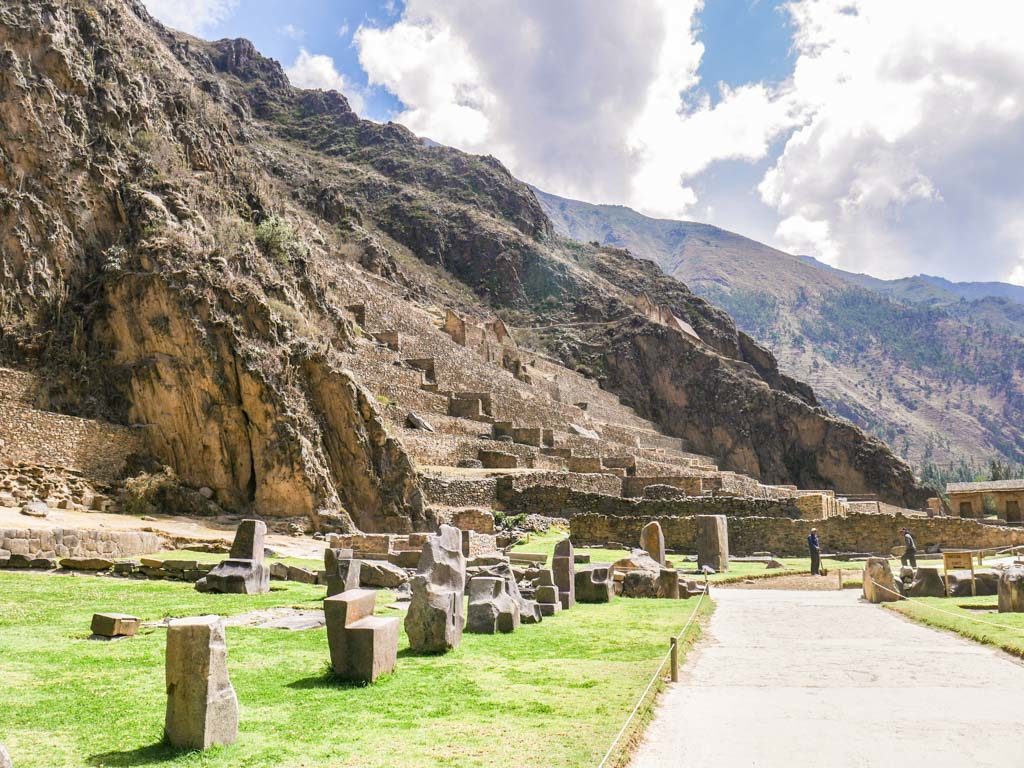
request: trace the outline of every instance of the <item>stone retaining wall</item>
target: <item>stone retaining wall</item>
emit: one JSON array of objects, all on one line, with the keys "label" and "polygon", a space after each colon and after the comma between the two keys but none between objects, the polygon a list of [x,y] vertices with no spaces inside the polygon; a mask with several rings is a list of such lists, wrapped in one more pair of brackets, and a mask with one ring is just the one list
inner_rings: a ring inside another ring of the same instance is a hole
[{"label": "stone retaining wall", "polygon": [[[829,552],[848,551],[886,553],[903,541],[899,531],[902,527],[910,528],[920,551],[937,544],[945,549],[967,548],[972,549],[1024,544],[1024,529],[994,526],[956,518],[923,518],[898,515],[852,514],[846,517],[835,517],[815,522],[824,550]],[[576,544],[601,544],[612,542],[634,545],[638,542],[641,528],[655,518],[661,524],[667,547],[684,552],[695,552],[696,525],[694,516],[630,516],[584,513],[573,517],[570,522],[571,539]],[[732,517],[728,520],[730,552],[735,555],[749,555],[757,551],[767,551],[777,556],[801,556],[807,553],[806,537],[812,524],[803,520],[757,517]]]},{"label": "stone retaining wall", "polygon": [[42,558],[87,557],[101,557],[110,558],[127,557],[160,551],[167,543],[157,534],[141,531],[113,531],[90,529],[52,528],[0,528],[0,549],[16,554]]},{"label": "stone retaining wall", "polygon": [[497,480],[497,499],[503,502],[512,501],[526,492],[540,498],[550,494],[553,500],[566,498],[565,493],[601,494],[618,497],[622,487],[622,478],[614,475],[554,471],[556,472],[537,472],[503,476]]},{"label": "stone retaining wall", "polygon": [[118,477],[129,454],[143,451],[143,438],[141,430],[36,409],[30,406],[35,377],[30,373],[0,368],[0,463],[11,464],[22,462],[75,469],[92,478],[110,482]]},{"label": "stone retaining wall", "polygon": [[640,517],[683,516],[701,514],[720,514],[732,517],[749,516],[799,518],[801,514],[793,499],[776,500],[701,496],[665,500],[624,498],[602,493],[591,493],[550,486],[529,487],[505,496],[501,494],[499,485],[499,496],[509,511],[538,514],[550,517],[570,518],[589,513],[619,517]]}]

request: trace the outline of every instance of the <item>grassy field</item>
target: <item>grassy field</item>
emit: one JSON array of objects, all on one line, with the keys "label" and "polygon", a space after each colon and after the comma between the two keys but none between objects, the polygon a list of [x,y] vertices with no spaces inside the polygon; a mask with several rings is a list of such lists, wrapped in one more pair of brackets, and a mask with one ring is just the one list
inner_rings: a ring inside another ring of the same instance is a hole
[{"label": "grassy field", "polygon": [[[0,737],[19,768],[102,766],[435,766],[572,766],[597,764],[665,652],[669,636],[681,628],[697,601],[619,600],[604,606],[583,605],[507,636],[465,635],[460,649],[443,657],[413,656],[402,633],[397,672],[366,688],[339,683],[329,676],[326,634],[323,629],[299,632],[228,627],[228,664],[241,707],[240,735],[235,745],[202,753],[173,753],[161,744],[164,709],[164,629],[146,627],[137,638],[108,643],[87,640],[90,617],[94,611],[125,611],[149,620],[208,613],[235,614],[269,606],[319,607],[323,589],[280,581],[264,596],[203,595],[184,583],[0,572]],[[390,592],[379,593],[378,614],[395,615]],[[713,605],[706,600],[700,612],[709,613]]]},{"label": "grassy field", "polygon": [[[710,575],[709,580],[713,583],[729,583],[751,578],[763,578],[798,573],[810,573],[810,562],[809,558],[777,558],[785,567],[778,569],[767,569],[763,563],[753,562],[731,562],[727,571]],[[547,554],[551,558],[556,542],[566,537],[569,533],[563,529],[553,528],[544,533],[532,534],[527,542],[517,545],[512,551],[518,552]],[[579,553],[590,554],[592,562],[612,563],[631,554],[628,550],[593,547],[577,547],[575,551]],[[856,580],[859,588],[863,563],[841,561],[824,558],[821,565],[833,573],[841,567],[844,572],[844,584],[848,581],[845,573],[850,572],[849,580]],[[673,566],[686,573],[697,575],[696,562],[686,560],[680,556],[669,554],[666,559]]]},{"label": "grassy field", "polygon": [[1024,613],[997,613],[997,600],[995,596],[958,598],[924,598],[884,604],[887,609],[893,610],[926,625],[955,632],[974,641],[997,647],[1014,655],[1024,658]]}]

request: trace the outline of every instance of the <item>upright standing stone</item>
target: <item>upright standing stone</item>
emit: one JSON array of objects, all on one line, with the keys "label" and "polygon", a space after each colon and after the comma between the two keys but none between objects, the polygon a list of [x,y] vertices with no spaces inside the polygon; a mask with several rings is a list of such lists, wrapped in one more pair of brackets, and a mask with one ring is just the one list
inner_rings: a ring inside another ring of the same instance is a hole
[{"label": "upright standing stone", "polygon": [[468,618],[466,631],[472,633],[493,634],[497,632],[508,633],[518,628],[520,623],[520,613],[518,605],[507,592],[506,583],[503,578],[477,576],[470,581]]},{"label": "upright standing stone", "polygon": [[244,519],[239,523],[229,554],[229,559],[253,560],[260,563],[264,562],[265,548],[265,538],[268,526],[262,521],[251,519]]},{"label": "upright standing stone", "polygon": [[866,561],[863,573],[862,589],[864,598],[872,603],[890,602],[897,601],[900,597],[888,559],[884,558],[872,557]]},{"label": "upright standing stone", "polygon": [[167,702],[165,728],[166,740],[176,748],[204,750],[215,745],[227,745],[236,741],[238,726],[238,702],[227,672],[225,635],[223,619],[217,615],[172,620],[168,626],[166,656],[166,678]]},{"label": "upright standing stone", "polygon": [[664,534],[658,521],[651,521],[645,525],[641,531],[640,540],[640,547],[647,552],[649,556],[661,566],[666,566]]},{"label": "upright standing stone", "polygon": [[998,612],[1024,612],[1024,568],[1017,566],[1013,566],[1003,569],[999,576],[997,589],[998,597]]},{"label": "upright standing stone", "polygon": [[541,569],[536,578],[534,596],[543,616],[550,616],[559,612],[562,608],[558,588],[555,584],[553,574],[550,569]]},{"label": "upright standing stone", "polygon": [[393,671],[396,665],[399,628],[399,618],[373,616],[377,595],[373,590],[355,589],[325,599],[324,607],[332,670],[337,676],[345,680],[372,683],[381,675]]},{"label": "upright standing stone", "polygon": [[195,583],[196,590],[202,592],[234,593],[241,594],[260,594],[269,592],[270,569],[264,562],[264,540],[267,528],[264,522],[247,518],[240,523],[227,560],[223,561]]},{"label": "upright standing stone", "polygon": [[429,537],[423,548],[418,566],[418,573],[411,581],[411,600],[404,624],[412,649],[421,652],[442,653],[457,647],[461,641],[464,621],[463,612],[463,599],[466,581],[466,562],[462,548],[462,535],[459,529],[448,525],[441,525],[437,535]]},{"label": "upright standing stone", "polygon": [[325,570],[327,581],[327,593],[328,597],[353,589],[358,589],[360,585],[361,571],[361,561],[353,559],[353,549],[326,548],[325,553]]},{"label": "upright standing stone", "polygon": [[719,573],[727,570],[729,557],[727,518],[723,515],[699,515],[696,518],[697,526],[698,567],[709,566]]},{"label": "upright standing stone", "polygon": [[552,568],[555,584],[558,589],[562,610],[571,608],[576,602],[575,594],[574,563],[574,548],[569,538],[557,542],[552,561]]}]

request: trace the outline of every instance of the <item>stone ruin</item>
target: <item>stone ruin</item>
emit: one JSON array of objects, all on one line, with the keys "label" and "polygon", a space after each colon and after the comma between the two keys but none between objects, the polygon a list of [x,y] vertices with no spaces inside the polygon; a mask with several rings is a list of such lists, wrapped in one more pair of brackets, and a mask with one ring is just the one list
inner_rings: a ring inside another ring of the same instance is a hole
[{"label": "stone ruin", "polygon": [[[621,573],[621,582],[615,585],[616,591],[624,597],[637,598],[649,598],[678,599],[681,595],[678,572],[674,569],[665,567],[651,556],[643,549],[635,549],[630,556],[616,561],[611,567],[614,580]],[[684,596],[689,597],[688,589]]]},{"label": "stone ruin", "polygon": [[558,590],[559,598],[563,611],[572,608],[576,601],[576,592],[574,571],[575,567],[574,549],[570,539],[566,538],[556,543],[552,563],[552,569],[555,585]]},{"label": "stone ruin", "polygon": [[520,625],[520,607],[507,591],[505,579],[499,577],[481,576],[472,579],[469,586],[469,604],[466,631],[471,633],[488,634],[514,632]]},{"label": "stone ruin", "polygon": [[559,590],[555,583],[553,571],[549,569],[540,569],[536,578],[536,585],[534,591],[534,597],[542,616],[550,616],[560,612],[562,608]]},{"label": "stone ruin", "polygon": [[722,572],[728,570],[729,555],[727,518],[723,515],[696,515],[697,532],[698,568],[709,566],[717,572]]},{"label": "stone ruin", "polygon": [[360,587],[361,571],[361,561],[354,558],[352,549],[327,547],[324,554],[327,585],[327,598]]},{"label": "stone ruin", "polygon": [[575,600],[581,603],[606,603],[611,601],[614,593],[614,582],[611,568],[603,566],[590,566],[574,572]]},{"label": "stone ruin", "polygon": [[238,729],[238,701],[227,671],[224,619],[216,615],[172,620],[168,626],[166,656],[166,680],[167,702],[165,725],[166,741],[174,747],[182,749],[204,750],[216,745],[227,745],[236,741]]},{"label": "stone ruin", "polygon": [[411,600],[404,624],[411,648],[418,652],[443,653],[460,645],[463,628],[463,599],[466,583],[466,561],[462,551],[462,537],[459,529],[448,525],[441,525],[437,535],[429,537],[423,547],[418,566],[419,573],[411,581]]},{"label": "stone ruin", "polygon": [[141,625],[139,618],[130,615],[117,613],[95,613],[91,621],[91,630],[93,637],[110,639],[135,636]]},{"label": "stone ruin", "polygon": [[335,675],[344,680],[367,683],[373,683],[380,675],[392,672],[396,666],[399,629],[399,618],[374,616],[376,591],[362,589],[355,589],[328,597],[323,601],[332,669]]},{"label": "stone ruin", "polygon": [[1024,568],[1017,566],[1012,566],[1002,570],[998,579],[998,613],[1015,612],[1024,612]]},{"label": "stone ruin", "polygon": [[229,559],[223,561],[206,575],[195,583],[196,590],[202,592],[246,594],[261,594],[269,592],[270,570],[264,561],[264,542],[267,529],[265,522],[247,518],[239,524],[229,555]]},{"label": "stone ruin", "polygon": [[659,521],[651,521],[645,525],[641,531],[640,540],[640,547],[657,563],[661,566],[666,566],[665,547],[665,542],[663,532]]},{"label": "stone ruin", "polygon": [[872,603],[891,602],[899,600],[898,587],[894,578],[888,559],[877,557],[871,557],[866,561],[863,576],[862,590],[864,599]]}]

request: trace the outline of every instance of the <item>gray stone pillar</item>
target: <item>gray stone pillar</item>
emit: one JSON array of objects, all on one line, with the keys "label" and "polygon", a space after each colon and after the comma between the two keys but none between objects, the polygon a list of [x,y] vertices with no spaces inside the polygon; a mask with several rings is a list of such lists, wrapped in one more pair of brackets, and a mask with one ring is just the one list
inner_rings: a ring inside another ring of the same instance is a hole
[{"label": "gray stone pillar", "polygon": [[557,586],[562,609],[564,610],[574,607],[576,600],[575,580],[574,549],[571,540],[567,538],[557,542],[552,561],[552,569],[555,585]]},{"label": "gray stone pillar", "polygon": [[165,728],[166,740],[176,748],[203,750],[213,746],[231,744],[236,740],[238,728],[238,702],[227,672],[225,633],[223,619],[217,615],[172,620],[167,631],[166,666],[167,702]]},{"label": "gray stone pillar", "polygon": [[698,568],[709,565],[717,572],[722,572],[728,570],[729,555],[727,518],[723,515],[698,515],[696,519],[697,523],[697,534]]}]

